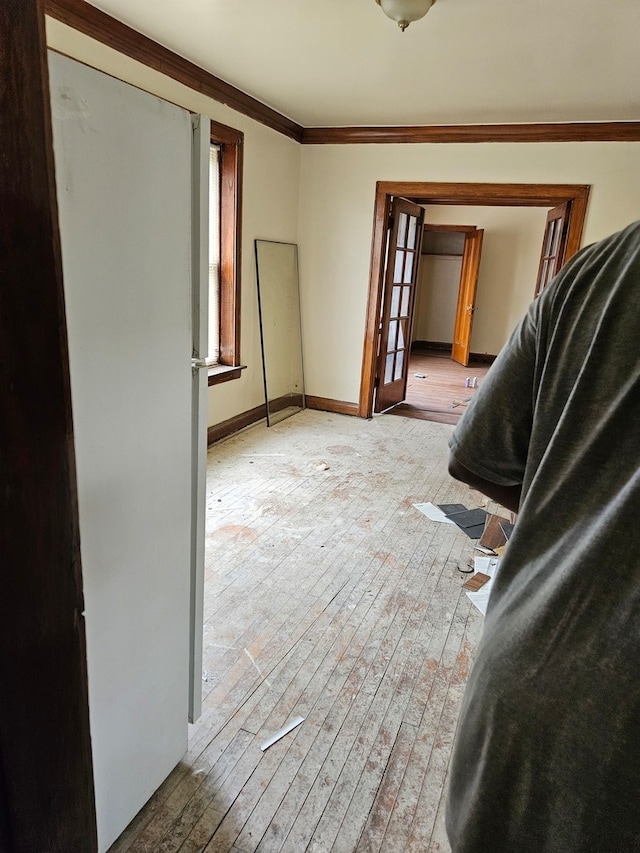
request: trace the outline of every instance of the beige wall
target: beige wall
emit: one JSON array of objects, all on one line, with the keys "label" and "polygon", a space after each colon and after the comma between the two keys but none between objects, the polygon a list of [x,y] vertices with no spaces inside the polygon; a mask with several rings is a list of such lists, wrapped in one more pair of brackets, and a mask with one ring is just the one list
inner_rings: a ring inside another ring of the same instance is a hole
[{"label": "beige wall", "polygon": [[[593,185],[583,239],[588,244],[640,217],[640,143],[498,143],[490,144],[319,145],[302,147],[299,230],[306,393],[351,402],[358,402],[367,303],[375,189],[376,181],[448,181],[577,183]],[[514,305],[504,327],[512,323],[522,307]]]},{"label": "beige wall", "polygon": [[[443,206],[429,205],[425,211],[425,220],[432,224],[454,224],[473,225],[484,230],[484,235],[471,343],[471,352],[497,354],[515,325],[533,298],[547,213],[547,208],[527,208],[471,206]],[[434,337],[425,339],[447,341],[452,339],[453,326],[449,317],[448,321],[449,337]],[[434,334],[439,330],[429,327]],[[454,298],[458,296],[456,284]],[[452,310],[455,317],[455,301]]]},{"label": "beige wall", "polygon": [[[214,424],[259,405],[263,400],[253,244],[255,238],[299,242],[306,392],[311,395],[352,402],[358,401],[368,290],[375,185],[378,180],[584,183],[593,185],[583,241],[592,242],[640,217],[640,143],[613,143],[334,145],[302,146],[248,118],[54,21],[48,21],[48,45],[168,100],[242,130],[245,134],[242,266],[242,361],[248,366],[240,379],[210,389],[209,424]],[[474,351],[494,350],[494,341],[478,317],[472,343]],[[502,321],[503,331],[510,327],[524,308],[524,300],[514,295]],[[513,275],[529,279],[519,258],[512,260]],[[495,309],[488,306],[486,316],[495,315]]]},{"label": "beige wall", "polygon": [[412,334],[412,341],[451,343],[453,339],[453,332],[462,264],[462,256],[442,256],[423,254],[420,260],[417,282]]},{"label": "beige wall", "polygon": [[241,353],[243,364],[248,365],[241,378],[209,389],[209,425],[215,424],[260,405],[264,400],[258,318],[254,244],[256,238],[297,242],[300,155],[301,145],[251,119],[140,64],[56,21],[47,19],[47,40],[50,47],[196,113],[200,113],[245,132],[242,253]]}]

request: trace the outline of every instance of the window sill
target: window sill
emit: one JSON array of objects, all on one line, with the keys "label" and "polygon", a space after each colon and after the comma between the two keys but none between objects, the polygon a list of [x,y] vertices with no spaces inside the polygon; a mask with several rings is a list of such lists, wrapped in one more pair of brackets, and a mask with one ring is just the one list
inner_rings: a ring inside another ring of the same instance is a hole
[{"label": "window sill", "polygon": [[242,370],[246,369],[246,365],[236,366],[220,365],[216,365],[208,369],[208,386],[217,385],[232,380],[240,378]]}]

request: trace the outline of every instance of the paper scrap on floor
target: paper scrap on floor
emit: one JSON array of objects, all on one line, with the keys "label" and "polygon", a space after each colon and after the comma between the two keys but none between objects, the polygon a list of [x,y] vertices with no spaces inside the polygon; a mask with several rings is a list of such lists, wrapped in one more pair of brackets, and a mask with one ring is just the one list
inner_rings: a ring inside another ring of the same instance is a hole
[{"label": "paper scrap on floor", "polygon": [[465,593],[477,609],[484,615],[486,615],[487,608],[491,590],[494,580],[500,564],[499,558],[493,557],[484,557],[474,556],[474,568],[475,572],[481,572],[489,576],[490,580],[485,583],[479,590],[475,592],[465,591]]},{"label": "paper scrap on floor", "polygon": [[448,518],[442,510],[430,502],[426,502],[412,505],[430,519],[430,520],[442,523],[454,524],[455,522]]},{"label": "paper scrap on floor", "polygon": [[441,523],[454,523],[471,538],[478,539],[484,531],[487,514],[485,510],[479,508],[470,510],[461,504],[450,504],[434,505],[431,501],[412,505],[433,521]]}]

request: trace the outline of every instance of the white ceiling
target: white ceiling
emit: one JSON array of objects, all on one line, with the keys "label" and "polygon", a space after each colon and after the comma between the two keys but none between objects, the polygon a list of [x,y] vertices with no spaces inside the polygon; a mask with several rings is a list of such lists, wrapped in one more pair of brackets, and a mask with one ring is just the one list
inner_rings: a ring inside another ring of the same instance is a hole
[{"label": "white ceiling", "polygon": [[372,0],[94,0],[93,4],[304,126],[406,125],[580,121],[640,120],[640,0],[438,0],[427,16],[402,33]]}]

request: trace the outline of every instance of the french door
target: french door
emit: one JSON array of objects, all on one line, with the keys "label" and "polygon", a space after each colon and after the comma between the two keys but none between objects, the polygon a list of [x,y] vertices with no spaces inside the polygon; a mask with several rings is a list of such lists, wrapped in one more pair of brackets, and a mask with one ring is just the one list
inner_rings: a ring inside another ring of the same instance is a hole
[{"label": "french door", "polygon": [[423,208],[403,198],[393,198],[388,228],[384,295],[379,327],[379,343],[376,380],[377,386],[374,411],[381,412],[403,401],[406,393],[413,313],[423,228],[424,212]]},{"label": "french door", "polygon": [[548,211],[535,292],[536,297],[559,271],[565,262],[566,249],[568,229],[570,202],[565,202]]}]

